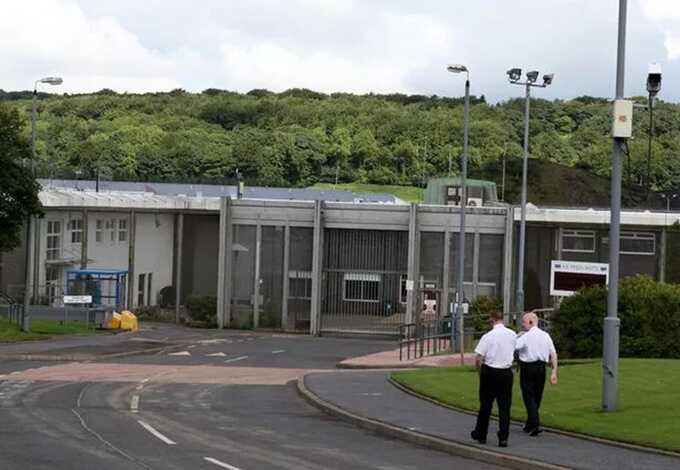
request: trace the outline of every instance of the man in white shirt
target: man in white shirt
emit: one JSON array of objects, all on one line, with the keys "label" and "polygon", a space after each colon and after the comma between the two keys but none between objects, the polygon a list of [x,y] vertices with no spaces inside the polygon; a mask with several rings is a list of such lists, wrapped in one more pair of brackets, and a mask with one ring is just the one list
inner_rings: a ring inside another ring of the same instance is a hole
[{"label": "man in white shirt", "polygon": [[472,438],[482,444],[486,443],[490,415],[494,401],[497,401],[499,416],[498,446],[507,447],[509,433],[511,398],[512,400],[513,373],[511,367],[513,362],[516,339],[516,333],[504,326],[502,312],[495,312],[490,315],[494,327],[481,338],[475,350],[477,367],[480,371],[480,380],[479,393],[480,405],[475,428],[471,433]]},{"label": "man in white shirt", "polygon": [[538,327],[538,317],[533,313],[528,313],[523,316],[522,323],[524,331],[517,336],[516,348],[519,354],[520,382],[523,399],[527,413],[527,420],[523,430],[532,436],[536,436],[541,432],[540,425],[539,410],[543,394],[546,376],[545,364],[550,360],[552,367],[552,371],[550,380],[553,385],[557,384],[557,354],[552,340],[549,334]]}]

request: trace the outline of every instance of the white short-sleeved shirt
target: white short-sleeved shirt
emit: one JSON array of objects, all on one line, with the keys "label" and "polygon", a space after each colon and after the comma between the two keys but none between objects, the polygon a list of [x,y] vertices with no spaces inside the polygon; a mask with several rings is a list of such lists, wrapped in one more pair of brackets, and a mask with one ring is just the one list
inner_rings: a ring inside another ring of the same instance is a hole
[{"label": "white short-sleeved shirt", "polygon": [[513,362],[516,340],[516,333],[510,329],[505,327],[502,323],[494,325],[493,329],[483,335],[475,349],[475,353],[483,357],[484,364],[490,367],[500,369],[506,369],[511,367]]},{"label": "white short-sleeved shirt", "polygon": [[535,361],[549,362],[550,353],[557,354],[552,339],[548,333],[535,326],[527,332],[517,338],[516,348],[519,353],[519,360],[523,362],[537,362]]}]

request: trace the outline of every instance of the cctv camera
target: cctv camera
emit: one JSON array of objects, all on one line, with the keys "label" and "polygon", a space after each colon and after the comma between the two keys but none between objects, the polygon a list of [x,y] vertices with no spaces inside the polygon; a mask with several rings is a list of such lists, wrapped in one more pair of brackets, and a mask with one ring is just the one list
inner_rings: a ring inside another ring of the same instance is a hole
[{"label": "cctv camera", "polygon": [[648,68],[647,89],[650,95],[654,96],[660,91],[661,87],[661,79],[662,75],[661,70],[661,66],[657,63],[651,63]]},{"label": "cctv camera", "polygon": [[538,71],[529,71],[531,72],[527,72],[526,76],[528,81],[531,83],[533,83],[537,80],[539,73]]},{"label": "cctv camera", "polygon": [[545,74],[543,77],[543,83],[545,86],[550,85],[551,85],[552,82],[554,77],[554,74],[550,73],[551,74]]}]

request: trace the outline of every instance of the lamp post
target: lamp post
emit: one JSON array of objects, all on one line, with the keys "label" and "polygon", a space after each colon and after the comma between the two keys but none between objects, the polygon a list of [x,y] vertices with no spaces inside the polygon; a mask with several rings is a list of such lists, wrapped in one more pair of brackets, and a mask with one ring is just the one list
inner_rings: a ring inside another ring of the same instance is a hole
[{"label": "lamp post", "polygon": [[526,213],[528,156],[529,124],[530,100],[530,93],[531,87],[535,87],[544,88],[552,84],[554,76],[552,73],[543,75],[543,83],[536,83],[539,75],[539,71],[530,71],[526,73],[526,81],[522,82],[520,80],[522,72],[521,68],[513,68],[507,71],[510,84],[525,86],[524,141],[522,185],[521,194],[521,215],[519,244],[518,267],[516,297],[516,310],[518,314],[516,321],[518,330],[521,326],[521,314],[524,310],[524,263],[526,228]]},{"label": "lamp post", "polygon": [[469,92],[470,88],[469,71],[465,65],[458,64],[448,65],[447,70],[452,73],[466,73],[464,108],[464,127],[463,150],[461,158],[461,185],[459,243],[458,270],[456,299],[455,320],[459,330],[459,335],[455,336],[454,319],[452,315],[451,333],[452,337],[452,349],[460,351],[461,355],[464,354],[462,337],[463,333],[464,272],[465,242],[465,220],[467,201],[467,191],[466,186],[467,170],[468,148],[469,118]]},{"label": "lamp post", "polygon": [[[33,296],[33,280],[36,267],[37,253],[35,253],[35,238],[31,216],[26,220],[26,275],[25,290],[23,304],[24,308],[21,327],[22,331],[27,332],[29,327],[31,297]],[[35,163],[36,151],[35,152],[36,134],[37,110],[37,88],[39,83],[46,83],[50,85],[59,85],[63,83],[62,77],[45,77],[34,82],[34,88],[32,98],[31,133],[31,172],[34,179],[36,175]]]},{"label": "lamp post", "polygon": [[614,107],[612,130],[613,136],[611,181],[611,201],[609,263],[609,279],[607,305],[607,316],[604,321],[603,342],[603,371],[602,404],[603,410],[607,412],[615,411],[617,406],[618,392],[618,376],[620,321],[618,317],[618,292],[619,270],[621,197],[622,171],[621,154],[627,138],[631,137],[632,129],[632,103],[623,99],[624,91],[625,49],[626,32],[627,0],[619,0],[617,56],[616,83],[616,96]]},{"label": "lamp post", "polygon": [[676,198],[678,197],[678,193],[668,194],[663,193],[662,192],[661,197],[666,200],[666,203],[667,207],[666,212],[670,212],[670,206],[671,200]]}]

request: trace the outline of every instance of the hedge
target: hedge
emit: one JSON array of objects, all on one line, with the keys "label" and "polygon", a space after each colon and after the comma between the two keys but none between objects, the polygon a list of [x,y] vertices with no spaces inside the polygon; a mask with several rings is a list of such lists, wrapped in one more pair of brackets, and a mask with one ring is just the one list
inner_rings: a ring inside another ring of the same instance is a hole
[{"label": "hedge", "polygon": [[[680,358],[680,285],[660,283],[647,276],[639,276],[622,279],[619,286],[619,297],[618,314],[621,321],[620,336],[620,356],[625,357]],[[607,310],[607,290],[601,286],[583,290],[564,300],[553,318],[551,332],[560,356],[573,358],[600,357],[602,352],[603,323]]]}]

